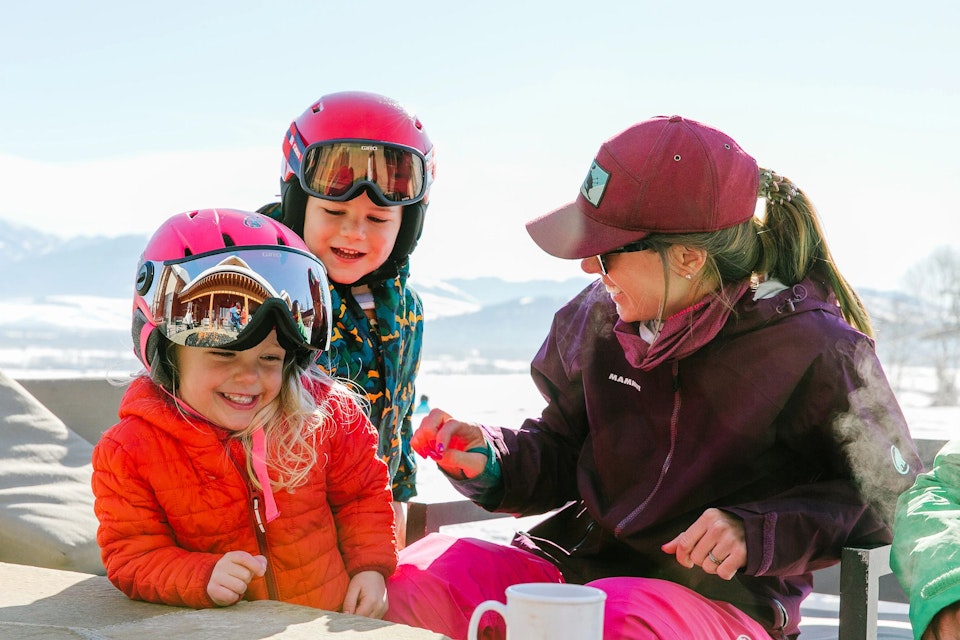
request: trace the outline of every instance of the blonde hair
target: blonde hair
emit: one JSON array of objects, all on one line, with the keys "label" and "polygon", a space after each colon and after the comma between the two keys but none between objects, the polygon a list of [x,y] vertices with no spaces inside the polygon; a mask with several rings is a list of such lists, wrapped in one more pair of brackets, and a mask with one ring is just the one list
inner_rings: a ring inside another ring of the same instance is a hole
[{"label": "blonde hair", "polygon": [[[230,437],[239,440],[244,450],[248,477],[256,488],[263,490],[253,468],[252,435],[262,427],[266,442],[266,464],[273,478],[271,482],[273,489],[292,489],[305,484],[312,469],[325,461],[318,460],[317,443],[345,425],[333,423],[335,414],[346,424],[354,424],[358,416],[363,415],[363,398],[346,384],[323,373],[312,360],[307,366],[299,365],[289,350],[282,371],[282,383],[277,398],[257,413],[245,429],[231,433]],[[170,342],[167,357],[171,365],[173,383],[171,391],[176,398],[180,375],[176,356],[177,344]],[[323,388],[324,392],[319,401],[310,388]]]},{"label": "blonde hair", "polygon": [[[748,278],[775,278],[788,286],[795,285],[816,269],[823,275],[836,298],[844,318],[853,327],[872,338],[873,331],[869,316],[858,295],[836,267],[814,207],[803,192],[788,179],[761,167],[760,196],[766,201],[763,221],[754,217],[739,225],[713,232],[654,235],[648,240],[664,261],[667,247],[676,244],[703,249],[707,255],[706,264],[698,276],[699,286],[720,296],[725,283]],[[723,300],[724,304],[732,306],[735,300]]]}]

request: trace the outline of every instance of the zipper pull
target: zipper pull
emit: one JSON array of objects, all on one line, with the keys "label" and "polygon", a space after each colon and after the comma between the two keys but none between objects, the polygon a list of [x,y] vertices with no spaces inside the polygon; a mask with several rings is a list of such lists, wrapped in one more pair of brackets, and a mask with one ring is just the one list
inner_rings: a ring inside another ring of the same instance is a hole
[{"label": "zipper pull", "polygon": [[265,533],[265,528],[261,516],[259,509],[259,499],[256,495],[253,498],[253,509],[258,528],[259,528],[262,533]]}]

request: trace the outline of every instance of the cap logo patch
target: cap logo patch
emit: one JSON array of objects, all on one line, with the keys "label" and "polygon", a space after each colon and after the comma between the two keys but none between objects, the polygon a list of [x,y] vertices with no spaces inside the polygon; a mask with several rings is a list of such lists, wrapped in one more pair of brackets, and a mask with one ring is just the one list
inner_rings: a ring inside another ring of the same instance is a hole
[{"label": "cap logo patch", "polygon": [[601,201],[609,179],[610,173],[605,170],[594,160],[586,178],[583,183],[580,190],[583,197],[595,207],[599,207]]}]

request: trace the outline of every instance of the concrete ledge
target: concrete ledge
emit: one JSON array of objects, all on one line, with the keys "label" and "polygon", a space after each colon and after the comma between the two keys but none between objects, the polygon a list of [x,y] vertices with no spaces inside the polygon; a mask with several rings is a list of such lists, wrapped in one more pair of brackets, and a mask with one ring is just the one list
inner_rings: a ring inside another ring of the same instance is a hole
[{"label": "concrete ledge", "polygon": [[445,636],[424,630],[363,617],[337,613],[274,601],[242,602],[226,608],[197,610],[131,601],[102,576],[5,563],[0,564],[0,634],[0,638],[60,640],[170,640],[174,638],[203,638],[207,640],[251,640],[280,638],[286,640],[317,640],[348,637],[360,640],[450,640]]},{"label": "concrete ledge", "polygon": [[66,426],[92,444],[96,444],[103,432],[118,422],[118,410],[121,398],[127,389],[127,385],[104,378],[68,378],[66,379],[21,379],[17,380],[30,394],[59,418]]}]

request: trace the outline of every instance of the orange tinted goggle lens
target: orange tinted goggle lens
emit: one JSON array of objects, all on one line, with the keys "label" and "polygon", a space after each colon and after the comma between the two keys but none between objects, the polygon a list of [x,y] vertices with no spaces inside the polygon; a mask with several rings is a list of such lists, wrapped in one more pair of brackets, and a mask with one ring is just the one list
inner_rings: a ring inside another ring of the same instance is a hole
[{"label": "orange tinted goggle lens", "polygon": [[340,141],[336,142],[326,142],[308,147],[302,158],[300,182],[305,192],[318,198],[336,201],[345,201],[354,198],[362,187],[370,187],[381,205],[386,206],[415,203],[424,197],[427,180],[425,156],[410,148],[369,141]]}]

